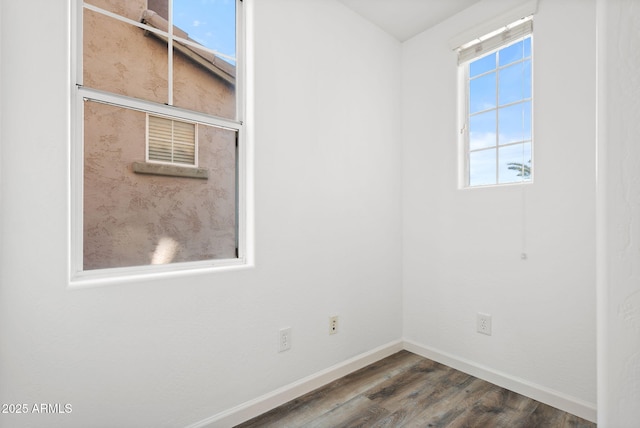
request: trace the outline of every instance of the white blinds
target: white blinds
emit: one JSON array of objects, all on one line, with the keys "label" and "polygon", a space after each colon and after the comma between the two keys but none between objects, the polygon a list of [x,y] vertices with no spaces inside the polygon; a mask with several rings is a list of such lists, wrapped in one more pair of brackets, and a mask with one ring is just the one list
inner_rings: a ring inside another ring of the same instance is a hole
[{"label": "white blinds", "polygon": [[173,133],[174,131],[173,140],[173,162],[195,165],[195,124],[176,121],[173,121]]},{"label": "white blinds", "polygon": [[458,64],[461,64],[481,56],[494,50],[526,36],[532,33],[533,29],[533,25],[532,16],[530,16],[519,20],[500,29],[465,44],[458,48]]},{"label": "white blinds", "polygon": [[148,160],[195,165],[195,124],[168,119],[150,115],[148,117]]}]

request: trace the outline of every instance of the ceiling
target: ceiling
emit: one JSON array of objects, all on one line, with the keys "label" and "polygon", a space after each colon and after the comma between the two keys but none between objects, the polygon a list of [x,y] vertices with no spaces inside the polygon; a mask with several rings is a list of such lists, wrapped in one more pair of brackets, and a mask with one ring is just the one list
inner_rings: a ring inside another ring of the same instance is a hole
[{"label": "ceiling", "polygon": [[343,4],[378,26],[399,40],[404,41],[448,18],[480,0],[339,0]]}]

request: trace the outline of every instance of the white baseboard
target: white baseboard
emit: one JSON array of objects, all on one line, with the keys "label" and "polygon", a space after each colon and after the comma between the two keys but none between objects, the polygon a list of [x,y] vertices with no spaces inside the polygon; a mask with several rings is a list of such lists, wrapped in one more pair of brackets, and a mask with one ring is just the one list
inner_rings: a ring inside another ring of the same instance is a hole
[{"label": "white baseboard", "polygon": [[480,365],[474,362],[407,340],[398,340],[379,347],[292,383],[276,390],[200,421],[186,428],[228,428],[246,421],[329,383],[346,375],[404,349],[484,380],[580,417],[596,423],[596,405],[516,377]]},{"label": "white baseboard", "polygon": [[188,426],[187,428],[228,428],[246,421],[329,383],[357,370],[402,350],[403,342],[398,340],[379,347],[321,371],[280,388],[270,393],[266,394]]},{"label": "white baseboard", "polygon": [[539,385],[480,365],[476,363],[408,340],[403,340],[404,349],[489,382],[564,411],[596,423],[596,405]]}]

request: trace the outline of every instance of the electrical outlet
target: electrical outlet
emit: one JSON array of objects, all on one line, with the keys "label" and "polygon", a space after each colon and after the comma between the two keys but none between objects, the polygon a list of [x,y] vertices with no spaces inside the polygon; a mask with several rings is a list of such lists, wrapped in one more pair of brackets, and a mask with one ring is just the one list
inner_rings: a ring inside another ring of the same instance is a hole
[{"label": "electrical outlet", "polygon": [[287,328],[283,328],[279,330],[279,352],[283,352],[289,350],[291,347],[291,329],[292,328],[288,327]]},{"label": "electrical outlet", "polygon": [[492,335],[491,314],[479,313],[477,315],[477,332],[488,335]]},{"label": "electrical outlet", "polygon": [[329,334],[332,335],[337,333],[338,331],[338,315],[329,317]]}]

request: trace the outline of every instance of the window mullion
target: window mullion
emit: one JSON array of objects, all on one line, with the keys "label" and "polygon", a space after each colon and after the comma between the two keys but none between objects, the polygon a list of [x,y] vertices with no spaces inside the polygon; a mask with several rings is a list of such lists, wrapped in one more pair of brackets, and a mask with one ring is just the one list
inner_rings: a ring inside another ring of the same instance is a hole
[{"label": "window mullion", "polygon": [[495,183],[499,185],[499,119],[499,102],[500,74],[500,70],[499,66],[500,62],[500,53],[499,50],[496,54],[496,87],[495,91],[496,101],[495,132],[495,152],[496,160]]},{"label": "window mullion", "polygon": [[470,145],[470,91],[471,81],[470,77],[469,64],[465,68],[465,80],[466,84],[465,93],[465,119],[464,130],[463,135],[465,140],[464,145],[466,153],[465,154],[465,181],[466,187],[470,185],[471,156]]},{"label": "window mullion", "polygon": [[83,98],[102,103],[116,106],[125,107],[130,109],[144,112],[157,114],[170,117],[181,118],[191,121],[230,130],[238,130],[242,128],[242,123],[236,120],[227,119],[198,112],[165,105],[145,100],[107,92],[86,87],[78,87],[79,92]]},{"label": "window mullion", "polygon": [[173,106],[174,102],[173,97],[173,49],[174,42],[173,21],[173,0],[168,0],[168,41],[167,45],[168,53],[167,51],[168,57],[168,100],[167,99],[168,105]]},{"label": "window mullion", "polygon": [[[84,2],[83,7],[84,8],[108,17],[127,24],[135,26],[143,30],[156,34],[163,36],[168,37],[168,33],[154,27],[125,17],[101,8]],[[82,9],[80,13],[82,14]]]}]

